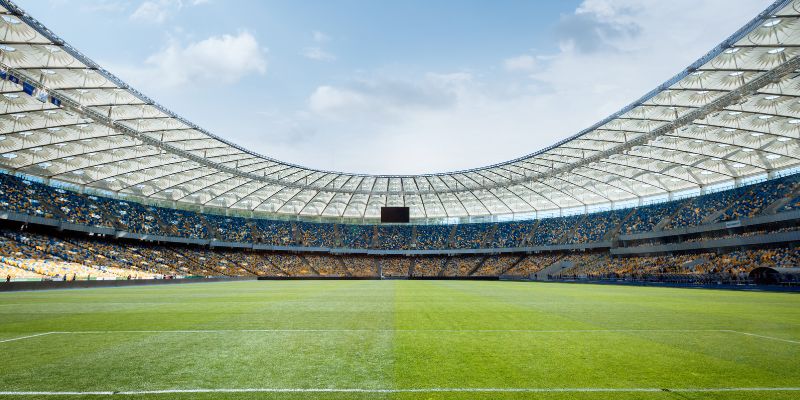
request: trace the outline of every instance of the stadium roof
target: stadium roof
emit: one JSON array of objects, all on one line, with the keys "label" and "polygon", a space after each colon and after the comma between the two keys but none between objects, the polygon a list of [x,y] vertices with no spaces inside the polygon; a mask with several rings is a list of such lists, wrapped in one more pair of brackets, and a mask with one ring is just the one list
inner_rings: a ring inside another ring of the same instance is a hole
[{"label": "stadium roof", "polygon": [[135,90],[76,50],[10,1],[0,0],[0,168],[124,195],[191,205],[306,217],[378,218],[381,206],[410,206],[413,219],[454,218],[523,214],[617,203],[694,189],[800,166],[800,1],[779,0],[738,31],[685,70],[625,108],[568,139],[524,157],[495,165],[463,171],[406,176],[373,175],[333,172],[307,168],[263,156],[218,137],[184,119]]}]

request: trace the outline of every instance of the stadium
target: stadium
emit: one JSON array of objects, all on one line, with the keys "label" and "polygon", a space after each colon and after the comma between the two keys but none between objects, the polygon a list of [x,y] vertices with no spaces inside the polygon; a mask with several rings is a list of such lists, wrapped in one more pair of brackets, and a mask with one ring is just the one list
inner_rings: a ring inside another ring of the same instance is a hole
[{"label": "stadium", "polygon": [[777,0],[689,66],[627,106],[570,137],[522,157],[486,166],[443,173],[385,175],[328,171],[268,157],[196,125],[131,86],[75,48],[16,3],[0,0],[0,356],[0,398],[96,398],[195,399],[199,398],[440,399],[794,399],[800,397],[800,93],[800,0]]}]

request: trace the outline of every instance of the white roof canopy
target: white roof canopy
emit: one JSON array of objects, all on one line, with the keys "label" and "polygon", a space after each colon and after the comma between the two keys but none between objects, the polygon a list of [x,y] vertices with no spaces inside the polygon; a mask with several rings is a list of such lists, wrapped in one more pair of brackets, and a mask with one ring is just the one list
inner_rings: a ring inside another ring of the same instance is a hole
[{"label": "white roof canopy", "polygon": [[[21,81],[0,80],[0,167],[17,172],[138,197],[212,207],[306,217],[378,218],[382,206],[410,206],[413,219],[489,216],[530,213],[626,201],[679,192],[800,165],[800,1],[780,0],[691,66],[624,109],[576,135],[531,155],[496,165],[457,172],[404,176],[366,175],[315,170],[265,157],[221,139],[172,113],[112,75],[74,49],[10,1],[0,0],[0,67]],[[45,95],[44,101],[23,91],[23,80]]]}]

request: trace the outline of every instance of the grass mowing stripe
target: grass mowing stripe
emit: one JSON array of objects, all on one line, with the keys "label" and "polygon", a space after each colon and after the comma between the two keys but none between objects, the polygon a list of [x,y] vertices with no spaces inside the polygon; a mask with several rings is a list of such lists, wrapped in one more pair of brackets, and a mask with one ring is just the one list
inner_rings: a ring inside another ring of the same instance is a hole
[{"label": "grass mowing stripe", "polygon": [[[569,285],[503,285],[499,283],[388,281],[319,283],[311,282],[263,282],[105,291],[61,291],[57,293],[17,293],[0,298],[0,305],[14,303],[0,310],[0,341],[49,332],[69,332],[0,344],[0,391],[31,394],[3,394],[0,398],[113,398],[115,390],[131,393],[126,397],[144,400],[293,398],[439,400],[468,398],[516,400],[544,397],[555,399],[665,400],[682,395],[689,398],[727,400],[786,399],[798,397],[800,345],[799,296],[764,293],[755,294]],[[327,390],[323,392],[308,391],[248,393],[249,388]],[[647,389],[652,392],[620,392],[624,388]],[[328,392],[352,387],[366,392]],[[202,392],[157,392],[188,389]],[[563,392],[572,388],[594,392]]]},{"label": "grass mowing stripe", "polygon": [[607,393],[665,392],[688,393],[742,392],[791,392],[800,391],[800,387],[738,387],[704,388],[597,388],[586,387],[588,388],[420,388],[378,389],[356,388],[215,388],[146,390],[136,391],[0,391],[0,395],[7,396],[43,396],[124,395],[184,394],[199,393],[372,393],[381,394],[404,393]]}]

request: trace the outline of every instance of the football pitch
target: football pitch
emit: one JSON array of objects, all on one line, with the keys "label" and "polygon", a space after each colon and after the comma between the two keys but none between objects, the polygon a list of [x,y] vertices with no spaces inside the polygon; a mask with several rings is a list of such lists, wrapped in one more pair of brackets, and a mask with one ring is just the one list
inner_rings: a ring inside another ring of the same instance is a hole
[{"label": "football pitch", "polygon": [[800,399],[800,298],[798,294],[543,283],[442,281],[250,281],[242,282],[0,293],[0,398],[266,399]]}]

